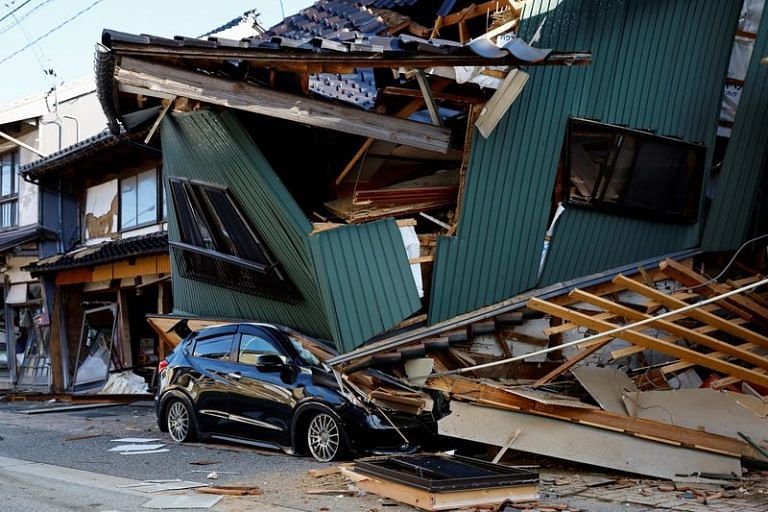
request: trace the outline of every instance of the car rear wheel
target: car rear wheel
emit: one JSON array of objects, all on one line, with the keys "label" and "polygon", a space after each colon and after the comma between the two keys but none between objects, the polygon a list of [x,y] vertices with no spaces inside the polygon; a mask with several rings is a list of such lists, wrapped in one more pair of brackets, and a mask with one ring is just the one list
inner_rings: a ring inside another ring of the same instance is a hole
[{"label": "car rear wheel", "polygon": [[193,441],[196,437],[196,432],[192,409],[182,399],[174,398],[169,401],[166,410],[166,424],[170,435],[173,440],[178,443],[189,441]]},{"label": "car rear wheel", "polygon": [[308,424],[307,433],[307,444],[310,451],[314,458],[321,462],[328,462],[336,459],[343,453],[343,435],[341,426],[338,420],[334,417],[327,413],[322,412],[313,416]]}]

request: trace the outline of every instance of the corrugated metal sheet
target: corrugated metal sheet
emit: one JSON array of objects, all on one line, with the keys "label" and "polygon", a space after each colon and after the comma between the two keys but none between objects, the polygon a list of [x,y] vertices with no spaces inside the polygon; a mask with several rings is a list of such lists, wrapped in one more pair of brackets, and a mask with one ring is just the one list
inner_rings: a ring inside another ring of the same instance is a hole
[{"label": "corrugated metal sheet", "polygon": [[702,242],[703,249],[713,251],[735,249],[748,238],[761,175],[765,172],[768,147],[768,65],[761,64],[759,60],[768,55],[768,9],[763,14],[751,61],[747,73],[731,137],[724,159],[717,189],[707,221]]},{"label": "corrugated metal sheet", "polygon": [[[214,286],[180,277],[172,257],[174,306],[178,311],[211,317],[246,318],[288,325],[314,335],[328,338],[332,335],[316,280],[306,236],[313,228],[263,156],[231,112],[219,115],[209,111],[200,111],[195,113],[168,115],[162,124],[162,141],[165,177],[176,176],[227,185],[238,200],[251,220],[255,223],[260,235],[302,295],[302,300],[295,306]],[[169,236],[171,240],[179,240],[178,228],[173,208],[169,208]]]},{"label": "corrugated metal sheet", "polygon": [[[537,276],[557,167],[569,115],[593,118],[711,144],[714,139],[720,96],[741,1],[702,0],[694,2],[679,0],[585,0],[577,1],[535,0],[529,3],[520,30],[524,38],[530,37],[546,15],[540,47],[593,50],[593,65],[583,68],[533,68],[525,90],[487,141],[475,134],[457,237],[439,239],[433,276],[430,324],[512,296],[537,285]],[[659,230],[659,224],[569,208],[561,218],[541,284],[580,276],[651,256],[696,245],[699,226],[666,226]]]},{"label": "corrugated metal sheet", "polygon": [[[341,349],[348,350],[360,345],[371,337],[394,326],[421,307],[403,243],[394,220],[338,228],[310,235],[312,226],[293,198],[232,113],[216,114],[206,110],[189,114],[175,114],[163,122],[162,137],[165,176],[177,176],[226,185],[237,198],[262,238],[300,292],[303,300],[294,305],[241,293],[184,278],[173,268],[173,287],[175,308],[180,311],[208,317],[241,318],[285,324],[313,335],[334,340]],[[178,230],[172,207],[169,212],[169,240],[178,240]]]},{"label": "corrugated metal sheet", "polygon": [[402,321],[420,308],[421,302],[410,269],[406,252],[397,226],[393,218],[366,224],[342,227],[317,233],[310,237],[310,245],[326,305],[328,317],[332,325],[334,339],[340,340],[343,352],[355,348],[362,342]]}]

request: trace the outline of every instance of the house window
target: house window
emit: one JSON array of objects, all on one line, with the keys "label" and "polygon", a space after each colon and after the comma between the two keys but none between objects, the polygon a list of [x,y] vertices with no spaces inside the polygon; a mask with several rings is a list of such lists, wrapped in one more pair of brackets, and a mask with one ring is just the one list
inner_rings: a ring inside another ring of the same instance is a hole
[{"label": "house window", "polygon": [[672,222],[693,222],[697,221],[706,150],[704,146],[645,132],[583,119],[570,119],[565,154],[565,202],[569,204],[618,214]]},{"label": "house window", "polygon": [[165,217],[165,210],[162,186],[159,185],[159,174],[157,169],[152,169],[120,180],[120,227],[121,231],[133,229],[161,222]]},{"label": "house window", "polygon": [[0,229],[15,227],[18,223],[18,183],[19,151],[11,151],[0,155]]},{"label": "house window", "polygon": [[169,181],[170,194],[178,226],[180,242],[171,241],[179,270],[183,277],[284,302],[297,303],[300,296],[288,277],[279,267],[278,263],[261,240],[233,195],[227,188],[219,185],[207,184],[172,177]]}]

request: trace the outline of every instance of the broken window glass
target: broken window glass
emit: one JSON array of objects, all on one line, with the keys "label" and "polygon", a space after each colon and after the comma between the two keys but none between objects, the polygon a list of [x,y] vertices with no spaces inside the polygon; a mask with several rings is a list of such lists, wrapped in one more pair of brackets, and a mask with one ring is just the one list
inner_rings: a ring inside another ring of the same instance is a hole
[{"label": "broken window glass", "polygon": [[657,220],[679,222],[693,222],[697,220],[700,194],[704,169],[705,146],[637,130],[580,119],[571,119],[565,154],[565,169],[568,187],[566,198],[567,204],[587,207],[623,215],[636,216]]}]

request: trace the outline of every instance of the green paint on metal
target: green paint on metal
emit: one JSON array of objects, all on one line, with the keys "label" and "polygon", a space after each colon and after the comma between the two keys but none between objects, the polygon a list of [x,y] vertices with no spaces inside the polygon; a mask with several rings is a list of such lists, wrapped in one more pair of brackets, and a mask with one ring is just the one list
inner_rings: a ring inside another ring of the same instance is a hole
[{"label": "green paint on metal", "polygon": [[[285,324],[316,336],[331,337],[331,328],[325,316],[323,304],[315,279],[307,238],[312,226],[245,131],[230,112],[220,116],[208,110],[192,113],[171,115],[161,124],[165,177],[177,176],[227,186],[253,222],[261,237],[299,291],[303,298],[298,305],[291,305],[214,286],[184,278],[173,268],[174,305],[178,310],[203,316],[251,319]],[[169,236],[171,240],[180,240],[174,209],[169,208]]]},{"label": "green paint on metal", "polygon": [[707,221],[702,242],[702,249],[710,251],[736,250],[751,235],[750,229],[756,207],[758,184],[766,168],[768,147],[768,65],[762,64],[760,60],[768,55],[768,9],[763,14],[741,97],[734,125],[724,159],[715,195]]},{"label": "green paint on metal", "polygon": [[700,225],[668,225],[569,208],[561,217],[541,281],[537,278],[557,168],[569,116],[592,118],[706,143],[711,148],[714,140],[721,93],[741,1],[627,0],[535,0],[527,4],[521,28],[522,38],[529,38],[546,16],[540,47],[592,50],[593,65],[581,68],[532,68],[526,88],[487,140],[475,133],[457,236],[438,240],[429,314],[430,324],[501,300],[531,288],[584,275],[697,244]]},{"label": "green paint on metal", "polygon": [[[361,342],[393,326],[418,310],[422,305],[410,270],[407,256],[398,227],[393,219],[389,219],[360,225],[341,227],[317,233],[310,237],[310,243],[318,275],[318,281],[327,285],[322,287],[328,315],[334,330],[333,337],[340,341],[342,350],[347,351],[359,346]],[[346,325],[346,331],[340,331]]]},{"label": "green paint on metal", "polygon": [[[334,340],[340,349],[350,350],[377,334],[392,327],[419,309],[421,305],[411,273],[405,248],[394,220],[344,227],[311,235],[312,225],[232,112],[220,114],[205,110],[193,113],[169,115],[161,126],[165,177],[175,176],[228,186],[263,239],[301,294],[303,300],[294,305],[250,295],[184,278],[178,273],[172,256],[174,304],[178,311],[209,317],[238,318],[283,324],[313,335]],[[169,208],[169,235],[171,240],[179,240],[179,232],[174,210]]]}]

